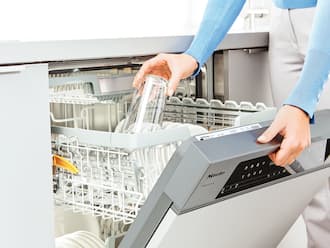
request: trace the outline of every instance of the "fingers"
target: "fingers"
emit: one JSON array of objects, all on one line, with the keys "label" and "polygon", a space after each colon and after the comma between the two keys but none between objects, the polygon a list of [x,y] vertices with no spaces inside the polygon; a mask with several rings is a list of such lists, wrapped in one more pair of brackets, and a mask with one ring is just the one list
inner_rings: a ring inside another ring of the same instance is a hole
[{"label": "fingers", "polygon": [[167,94],[172,96],[174,92],[178,85],[180,80],[189,76],[197,69],[198,63],[196,59],[189,55],[182,53],[184,54],[159,54],[153,58],[146,61],[142,66],[139,71],[136,75],[133,82],[133,86],[138,89],[144,82],[146,74],[152,74],[157,75],[169,80],[169,82]]},{"label": "fingers", "polygon": [[140,85],[142,85],[144,80],[143,79],[143,73],[140,73],[140,70],[135,76],[133,82],[133,87],[138,89],[139,87],[140,89]]},{"label": "fingers", "polygon": [[266,143],[272,140],[277,134],[281,134],[283,138],[279,149],[269,155],[270,158],[276,165],[285,166],[294,162],[294,161],[300,154],[305,148],[309,146],[311,141],[310,137],[310,133],[309,118],[305,113],[305,112],[298,108],[293,106],[286,105],[281,108],[270,127],[259,137],[257,141],[261,143]]},{"label": "fingers", "polygon": [[152,74],[160,76],[165,78],[169,80],[171,73],[167,65],[167,61],[163,59],[163,55],[158,55],[153,58],[146,61],[141,67],[135,77],[133,81],[133,87],[138,88],[143,84],[145,80],[145,76],[148,74]]},{"label": "fingers", "polygon": [[281,166],[285,166],[289,164],[291,164],[291,162],[295,160],[296,156],[298,156],[299,155],[295,152],[294,148],[287,146],[284,144],[282,144],[286,141],[283,141],[281,145],[280,149],[270,155],[271,160],[273,161],[275,165]]},{"label": "fingers", "polygon": [[275,120],[270,126],[270,127],[265,130],[263,134],[258,137],[257,141],[260,143],[267,143],[271,141],[277,134],[281,132],[282,128],[283,128],[279,121],[277,121]]},{"label": "fingers", "polygon": [[167,93],[168,96],[172,96],[175,90],[179,84],[180,80],[181,80],[181,76],[177,74],[173,74],[170,79],[169,82]]},{"label": "fingers", "polygon": [[279,150],[269,155],[270,159],[274,162],[274,164],[281,166],[285,166],[293,163],[295,160],[305,148],[309,146],[309,142],[298,141],[292,138],[284,138],[282,142]]},{"label": "fingers", "polygon": [[299,154],[296,155],[292,155],[286,152],[286,151],[282,149],[281,151],[281,149],[275,153],[270,154],[269,157],[272,160],[275,165],[284,167],[293,163],[299,155]]}]

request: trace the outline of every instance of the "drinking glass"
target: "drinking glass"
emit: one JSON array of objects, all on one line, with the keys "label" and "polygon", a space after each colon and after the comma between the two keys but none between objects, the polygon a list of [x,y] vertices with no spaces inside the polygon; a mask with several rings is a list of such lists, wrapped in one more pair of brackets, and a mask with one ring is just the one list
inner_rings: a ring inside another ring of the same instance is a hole
[{"label": "drinking glass", "polygon": [[136,90],[133,96],[132,102],[126,118],[122,127],[121,132],[126,133],[138,133],[155,131],[161,127],[163,119],[163,114],[165,106],[166,96],[167,80],[161,77],[153,75],[147,75],[145,82],[140,88]]}]

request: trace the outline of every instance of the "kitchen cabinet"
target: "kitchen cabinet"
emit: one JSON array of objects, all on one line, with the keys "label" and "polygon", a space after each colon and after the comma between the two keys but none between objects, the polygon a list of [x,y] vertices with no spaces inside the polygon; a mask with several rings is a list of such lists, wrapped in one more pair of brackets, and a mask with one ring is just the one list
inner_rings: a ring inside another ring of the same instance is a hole
[{"label": "kitchen cabinet", "polygon": [[1,198],[0,215],[0,247],[13,248],[22,247],[45,248],[54,247],[53,230],[53,208],[51,164],[50,129],[48,94],[48,64],[43,64],[26,65],[0,66],[0,84],[1,88],[0,95],[1,112],[0,137],[1,154],[0,191]]}]

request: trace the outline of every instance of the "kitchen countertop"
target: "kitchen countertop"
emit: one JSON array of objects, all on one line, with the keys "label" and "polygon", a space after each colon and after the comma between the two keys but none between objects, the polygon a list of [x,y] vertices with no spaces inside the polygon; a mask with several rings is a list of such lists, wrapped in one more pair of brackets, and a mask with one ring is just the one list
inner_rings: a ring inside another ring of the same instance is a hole
[{"label": "kitchen countertop", "polygon": [[[193,39],[193,35],[184,35],[180,36],[149,37],[137,38],[100,39],[90,40],[73,40],[51,41],[0,41],[0,65],[18,64],[27,63],[49,62],[71,60],[84,60],[89,59],[112,58],[141,56],[152,55],[163,52],[168,52],[175,53],[185,51]],[[268,46],[268,32],[235,32],[229,33],[216,50],[220,50],[246,48],[264,47]]]}]

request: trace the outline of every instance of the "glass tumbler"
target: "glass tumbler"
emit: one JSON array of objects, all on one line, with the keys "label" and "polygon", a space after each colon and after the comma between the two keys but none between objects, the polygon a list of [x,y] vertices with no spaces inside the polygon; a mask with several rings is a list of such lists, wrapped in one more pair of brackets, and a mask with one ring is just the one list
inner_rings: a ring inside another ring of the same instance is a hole
[{"label": "glass tumbler", "polygon": [[145,82],[140,88],[135,91],[129,110],[121,130],[121,132],[126,133],[134,133],[151,132],[156,130],[160,128],[162,124],[163,118],[163,114],[165,106],[166,96],[167,80],[161,77],[153,75],[147,75]]}]

